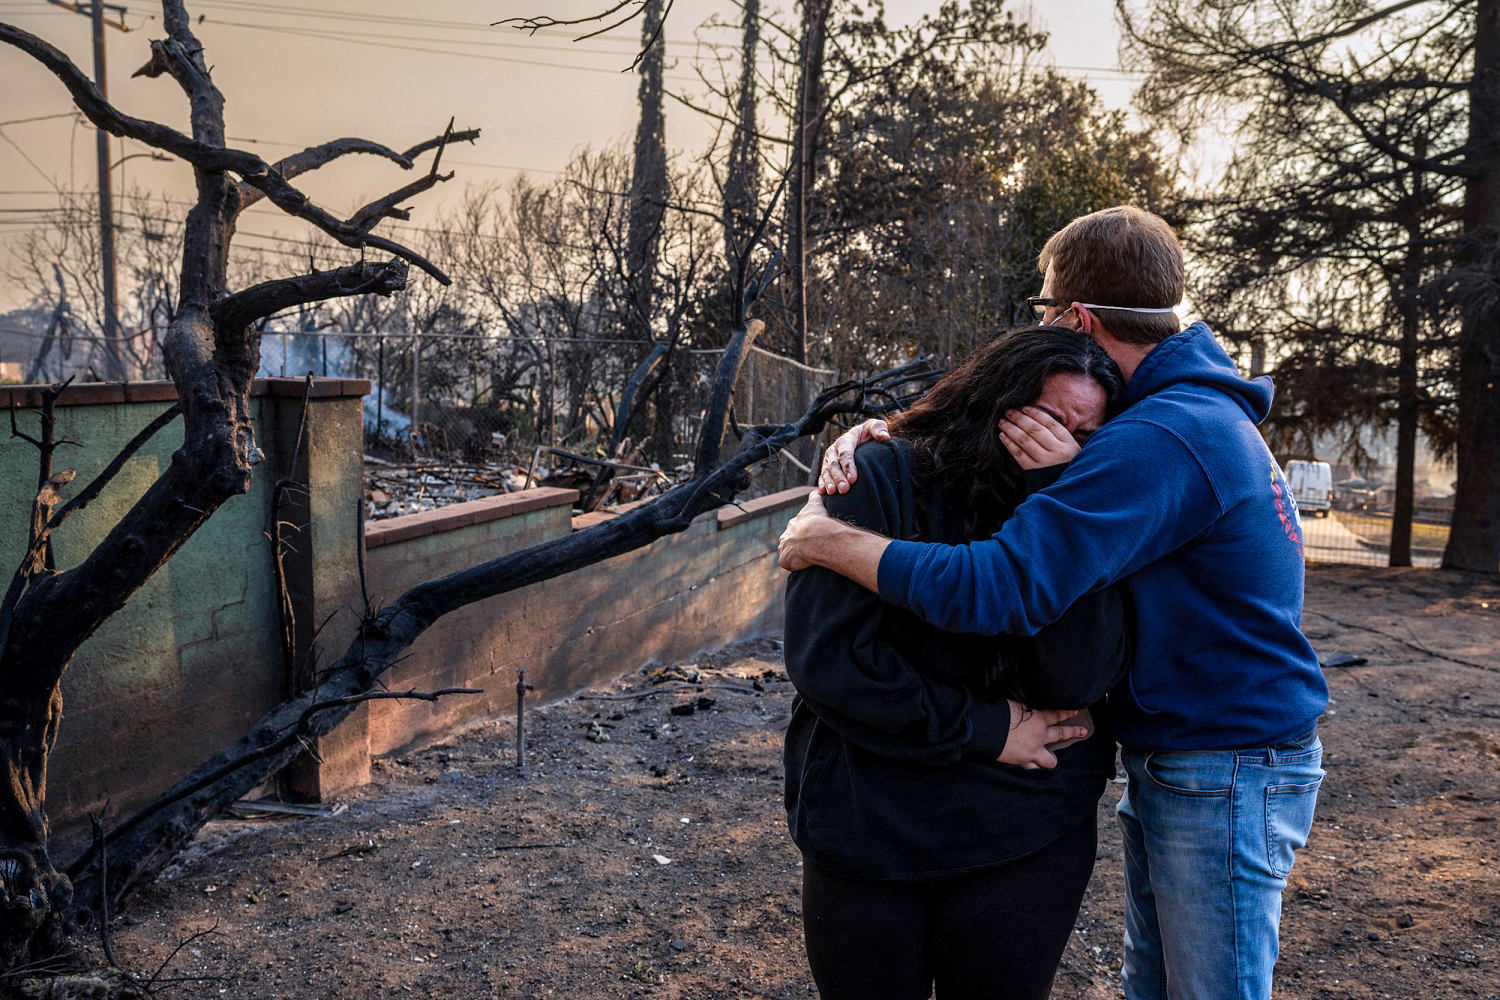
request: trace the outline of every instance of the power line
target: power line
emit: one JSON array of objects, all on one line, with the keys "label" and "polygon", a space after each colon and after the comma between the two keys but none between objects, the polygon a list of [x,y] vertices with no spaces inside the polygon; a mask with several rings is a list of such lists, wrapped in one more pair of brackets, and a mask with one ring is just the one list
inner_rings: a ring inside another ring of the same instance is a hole
[{"label": "power line", "polygon": [[67,112],[23,118],[0,122],[0,128],[15,125],[74,117],[81,113],[76,110]]},{"label": "power line", "polygon": [[[365,33],[342,31],[343,35],[363,34],[367,37],[440,43],[625,56],[640,45],[638,38],[603,35],[591,40],[604,43],[616,43],[627,47],[616,51],[579,48],[574,46],[535,46],[523,41],[507,41],[494,38],[494,33],[513,31],[528,38],[538,37],[575,38],[574,32],[545,28],[535,31],[499,27],[499,22],[480,24],[459,20],[415,17],[359,11],[347,11],[272,3],[236,2],[232,0],[195,0],[194,7],[248,13],[266,13],[325,21],[439,29],[483,33],[493,37],[483,40],[413,38],[389,33]],[[1144,76],[1146,71],[1128,70],[1119,66],[1057,65],[1051,68],[1066,71]],[[737,44],[678,39],[662,39],[664,45],[685,49],[740,50]],[[323,29],[289,26],[255,25],[205,18],[207,23],[275,30],[279,27],[289,31],[319,31]],[[0,7],[29,8],[32,3],[0,1]],[[159,14],[140,14],[144,19],[159,20]],[[62,14],[68,12],[39,10],[34,13]],[[720,26],[731,30],[737,26],[725,24]]]},{"label": "power line", "polygon": [[28,155],[24,149],[0,127],[0,138],[12,146],[29,165],[58,193],[62,195],[62,190],[50,176]]},{"label": "power line", "polygon": [[[616,58],[628,58],[632,54],[626,50],[589,48],[580,46],[568,46],[542,45],[520,41],[489,39],[436,38],[393,34],[389,32],[364,32],[337,28],[338,39],[366,38],[447,45],[457,45],[518,50],[530,52],[542,51],[600,55]],[[281,25],[253,25],[214,18],[205,18],[206,23],[237,27],[245,27],[301,33],[319,32],[323,29]]]},{"label": "power line", "polygon": [[[281,26],[259,25],[210,19],[209,23],[299,37],[398,50],[549,68],[609,74],[619,77],[628,76],[628,70],[544,61],[403,44],[392,41],[380,41],[350,37],[335,32]],[[666,76],[674,82],[698,83],[697,78]]]},{"label": "power line", "polygon": [[[242,3],[231,0],[197,0],[194,6],[243,12],[270,13],[335,21],[350,21],[359,23],[382,24],[405,27],[420,27],[491,33],[497,30],[495,24],[477,24],[467,21],[424,18],[366,12],[354,12],[271,3]],[[599,37],[597,41],[616,42],[638,47],[639,39],[605,35]],[[544,29],[537,32],[526,32],[528,37],[534,34],[550,37],[575,37],[573,32]],[[668,46],[693,46],[697,43],[681,40],[665,40]]]},{"label": "power line", "polygon": [[[493,39],[473,40],[411,37],[383,32],[362,32],[277,25],[260,25],[207,18],[208,23],[286,33],[355,43],[355,36],[392,42],[406,41],[450,45],[462,45],[619,56],[631,55],[628,50],[589,49],[571,46],[545,46]],[[485,31],[492,29],[461,22],[360,15],[329,11],[318,12],[275,5],[245,5],[229,3],[206,3],[200,0],[197,6],[220,7],[230,10],[267,10],[290,15],[312,16],[376,24],[394,24]],[[1121,67],[1054,64],[1051,68],[1059,71],[1137,77],[1146,75],[1144,71],[1127,70]],[[669,45],[690,47],[695,51],[705,48],[712,50],[738,50],[737,46],[721,43],[667,41]],[[600,67],[585,67],[548,62],[488,57],[500,61],[513,61],[528,65],[584,69],[597,72],[606,70]],[[637,49],[639,43],[632,39],[616,39],[602,35],[599,40],[627,42]],[[479,57],[475,54],[442,50],[441,54]],[[677,82],[695,82],[682,77],[669,77]],[[412,49],[416,51],[433,51],[426,49]]]}]

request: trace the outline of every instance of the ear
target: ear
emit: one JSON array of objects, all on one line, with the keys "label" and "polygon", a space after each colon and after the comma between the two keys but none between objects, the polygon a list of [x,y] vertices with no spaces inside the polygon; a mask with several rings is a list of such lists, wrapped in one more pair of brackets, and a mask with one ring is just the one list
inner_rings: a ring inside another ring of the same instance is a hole
[{"label": "ear", "polygon": [[1097,319],[1089,309],[1075,302],[1072,307],[1079,319],[1079,327],[1083,333],[1093,336],[1100,327]]},{"label": "ear", "polygon": [[1076,331],[1082,330],[1080,315],[1081,310],[1073,303],[1069,303],[1067,308],[1055,318],[1050,325]]}]

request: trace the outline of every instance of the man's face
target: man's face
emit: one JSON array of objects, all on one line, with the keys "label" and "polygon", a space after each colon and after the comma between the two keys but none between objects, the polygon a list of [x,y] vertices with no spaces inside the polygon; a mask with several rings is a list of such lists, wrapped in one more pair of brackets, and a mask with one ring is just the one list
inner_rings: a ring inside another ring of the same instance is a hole
[{"label": "man's face", "polygon": [[[1045,306],[1041,322],[1045,325],[1051,325],[1058,324],[1073,329],[1079,329],[1076,314],[1069,306]],[[1055,297],[1053,292],[1054,278],[1052,266],[1050,262],[1044,275],[1044,279],[1040,295],[1044,297]],[[1064,317],[1060,324],[1058,322],[1060,317]]]}]

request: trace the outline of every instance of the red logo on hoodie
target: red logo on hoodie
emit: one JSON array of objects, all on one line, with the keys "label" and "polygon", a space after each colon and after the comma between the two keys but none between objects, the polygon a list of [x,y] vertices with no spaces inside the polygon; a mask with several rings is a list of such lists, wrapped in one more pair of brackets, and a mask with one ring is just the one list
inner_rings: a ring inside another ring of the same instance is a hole
[{"label": "red logo on hoodie", "polygon": [[1287,502],[1288,496],[1274,463],[1271,469],[1271,485],[1277,511],[1285,534],[1295,545],[1299,557],[1303,556],[1303,543],[1295,515],[1289,512]]}]

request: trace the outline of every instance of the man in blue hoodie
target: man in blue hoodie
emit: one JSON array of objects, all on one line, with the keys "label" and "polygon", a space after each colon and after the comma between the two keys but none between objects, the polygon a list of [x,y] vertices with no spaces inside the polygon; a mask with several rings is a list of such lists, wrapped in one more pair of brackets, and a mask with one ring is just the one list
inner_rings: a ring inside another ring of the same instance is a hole
[{"label": "man in blue hoodie", "polygon": [[[1315,654],[1299,629],[1305,572],[1295,501],[1255,426],[1270,412],[1270,379],[1244,380],[1203,323],[1181,330],[1171,310],[1183,297],[1181,248],[1164,220],[1125,206],[1079,218],[1050,239],[1042,253],[1044,322],[1059,322],[1092,334],[1126,375],[1126,410],[1093,435],[1055,484],[1027,499],[994,538],[961,546],[892,541],[828,518],[816,493],[781,538],[782,567],[826,566],[946,629],[961,632],[1035,634],[1083,595],[1122,580],[1131,601],[1136,646],[1130,674],[1110,700],[1128,783],[1118,811],[1124,837],[1127,901],[1123,986],[1128,1000],[1268,1000],[1277,952],[1281,898],[1296,850],[1307,841],[1322,772],[1316,724],[1328,694]],[[829,451],[839,460],[876,429],[864,424]],[[1048,414],[1017,413],[1012,425],[1054,431]],[[831,476],[840,491],[850,488],[852,461]]]}]

